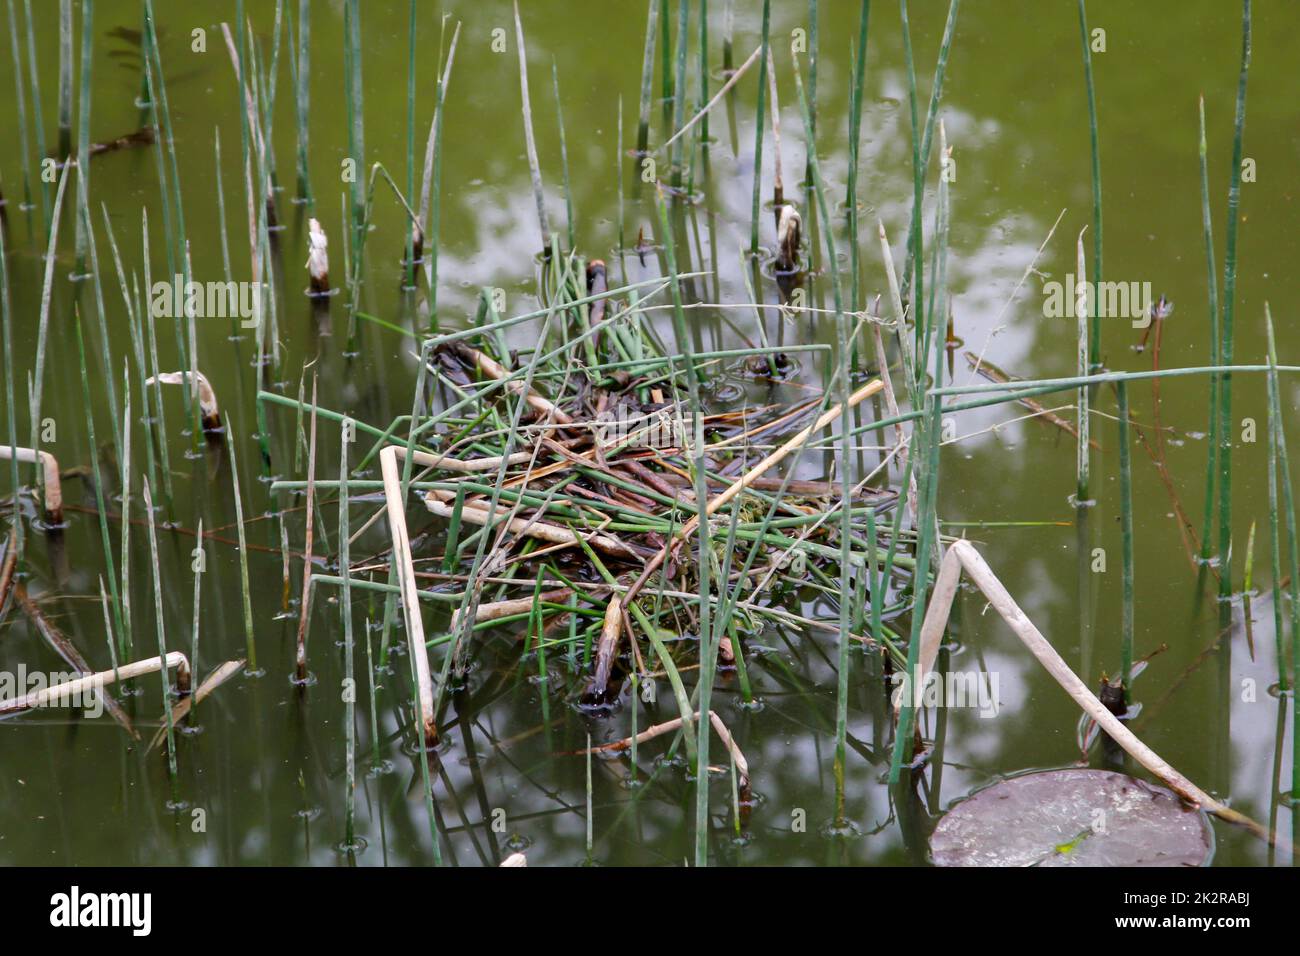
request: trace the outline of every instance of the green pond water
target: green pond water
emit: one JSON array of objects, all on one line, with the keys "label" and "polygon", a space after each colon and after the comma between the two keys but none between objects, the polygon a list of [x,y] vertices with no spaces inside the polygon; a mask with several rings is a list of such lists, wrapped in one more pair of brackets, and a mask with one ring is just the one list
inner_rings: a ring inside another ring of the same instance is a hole
[{"label": "green pond water", "polygon": [[[238,675],[197,708],[200,732],[180,735],[177,777],[111,720],[51,711],[0,721],[0,862],[7,864],[430,864],[434,856],[419,767],[409,754],[410,690],[404,636],[378,683],[377,726],[359,644],[357,831],[365,849],[343,853],[345,789],[342,631],[334,588],[317,588],[308,647],[311,687],[292,685],[302,561],[295,559],[284,613],[278,507],[295,554],[304,544],[303,497],[270,493],[256,441],[254,339],[215,317],[195,322],[199,364],[215,387],[234,440],[247,527],[258,675]],[[759,707],[742,707],[734,678],[719,677],[713,702],[751,766],[753,799],[737,838],[727,774],[713,781],[711,859],[728,864],[923,864],[933,816],[1002,775],[1077,762],[1078,709],[973,590],[957,599],[946,666],[997,679],[997,716],[969,707],[925,712],[921,731],[940,747],[910,792],[886,786],[892,730],[878,664],[852,652],[845,793],[854,832],[833,837],[836,633],[769,626],[746,646]],[[1135,683],[1137,734],[1190,779],[1244,813],[1291,833],[1289,696],[1279,696],[1269,565],[1265,377],[1233,377],[1233,584],[1240,591],[1247,534],[1255,523],[1253,661],[1240,600],[1220,641],[1220,611],[1186,557],[1175,500],[1200,534],[1205,481],[1208,378],[1177,378],[1129,386],[1134,417],[1155,449],[1159,418],[1166,474],[1133,443],[1137,655],[1165,646]],[[952,382],[976,382],[961,352],[969,348],[1020,378],[1071,375],[1075,367],[1074,319],[1046,317],[1044,284],[1074,272],[1076,236],[1093,221],[1088,116],[1075,3],[965,2],[960,10],[940,108],[955,165],[948,275],[957,348]],[[491,865],[518,848],[535,864],[679,864],[693,855],[695,786],[683,761],[664,761],[667,737],[641,746],[636,786],[625,759],[593,761],[590,820],[582,747],[630,733],[632,699],[599,717],[572,706],[577,680],[559,654],[544,685],[507,626],[478,639],[466,688],[450,695],[434,788],[445,863]],[[1204,94],[1220,287],[1241,29],[1239,5],[1213,0],[1161,5],[1091,0],[1088,25],[1105,30],[1105,52],[1093,53],[1104,199],[1105,279],[1144,284],[1176,305],[1162,332],[1161,366],[1208,365],[1210,340],[1197,152],[1197,98]],[[947,533],[970,536],[1028,615],[1090,686],[1121,666],[1120,497],[1114,393],[1101,388],[1093,421],[1093,509],[1074,510],[1075,440],[1012,403],[958,414],[943,456],[938,508]],[[437,314],[443,331],[471,324],[480,288],[504,289],[508,316],[535,309],[540,237],[526,159],[511,4],[480,1],[417,4],[416,151],[421,157],[433,109],[442,12],[462,26],[445,112]],[[295,203],[297,130],[287,49],[279,61],[273,142],[280,191],[274,261],[280,360],[271,388],[296,398],[305,362],[318,373],[320,404],[381,428],[410,411],[417,366],[412,339],[362,321],[356,356],[344,355],[349,293],[333,297],[324,323],[304,293],[308,216],[329,232],[335,285],[343,287],[345,112],[343,3],[311,4],[310,208]],[[652,190],[616,144],[620,97],[626,150],[635,144],[646,5],[582,2],[522,4],[538,150],[554,230],[567,224],[551,68],[558,66],[577,249],[631,282],[661,274],[657,255],[618,257],[621,162],[626,242],[659,234]],[[50,449],[65,469],[90,466],[93,454],[76,357],[74,306],[86,324],[91,402],[111,512],[120,513],[107,387],[133,349],[100,204],[130,275],[144,283],[140,211],[148,210],[153,280],[168,274],[157,155],[136,146],[92,158],[89,183],[112,369],[102,367],[92,284],[74,281],[71,178],[55,266],[42,416],[55,422]],[[1294,73],[1300,54],[1291,3],[1256,2],[1244,149],[1255,176],[1241,188],[1236,361],[1265,361],[1264,302],[1271,303],[1282,362],[1300,362],[1295,326],[1300,140]],[[224,279],[217,183],[224,189],[232,278],[250,279],[238,85],[218,25],[236,16],[230,1],[155,2],[194,277]],[[192,455],[179,388],[163,388],[177,530],[159,529],[163,617],[168,648],[190,651],[195,526],[207,531],[198,675],[246,651],[229,454],[209,446]],[[907,76],[897,3],[872,3],[859,190],[864,292],[889,297],[874,224],[882,220],[900,266],[913,195]],[[710,115],[707,172],[699,156],[681,261],[717,274],[687,290],[701,302],[743,303],[754,164],[755,69]],[[97,582],[106,569],[90,480],[67,479],[68,527],[58,536],[39,528],[27,494],[24,585],[95,668],[111,667]],[[47,233],[39,204],[25,211],[12,56],[0,52],[0,169],[6,198],[18,442],[25,444]],[[408,4],[373,0],[362,5],[365,161],[380,162],[406,188]],[[820,3],[816,85],[818,149],[846,268],[843,218],[851,70],[859,4]],[[94,3],[91,140],[104,143],[141,127],[140,3]],[[403,213],[381,185],[366,251],[361,310],[408,329],[422,326],[428,291],[402,292]],[[790,45],[793,31],[809,29],[807,4],[779,1],[771,10],[786,194],[812,223]],[[806,353],[792,382],[760,389],[726,368],[707,381],[714,402],[794,403],[823,385],[823,366]],[[761,3],[709,2],[709,91],[718,90],[729,10],[737,64],[758,44]],[[55,3],[33,3],[44,142],[57,143],[58,19]],[[146,526],[135,524],[130,537],[130,598],[137,657],[157,653]],[[67,670],[17,607],[0,622],[0,670]],[[697,349],[739,348],[757,341],[753,309],[691,310]],[[923,117],[948,4],[925,0],[909,10]],[[1114,370],[1150,369],[1153,354],[1126,318],[1102,320],[1102,358]],[[835,342],[833,320],[767,312],[767,335],[781,343]],[[267,405],[273,474],[296,479],[294,410]],[[1216,821],[1215,866],[1272,862],[1265,842]],[[148,742],[162,713],[155,674],[121,697]],[[408,504],[416,557],[439,553],[445,524]],[[142,517],[143,430],[133,364],[133,518]],[[338,425],[320,421],[317,475],[338,477]],[[244,4],[269,64],[276,4]],[[335,555],[337,507],[324,493],[315,552]],[[1285,427],[1300,435],[1300,378],[1281,378]],[[656,705],[636,704],[641,729],[677,713],[663,682]],[[382,618],[383,599],[355,592],[357,635]],[[172,320],[158,320],[159,366],[179,367]],[[388,547],[382,520],[352,547],[355,560]],[[825,477],[831,456],[806,453],[798,476]],[[809,282],[814,305],[832,307],[825,274]],[[536,324],[510,330],[512,348],[536,344]],[[929,241],[937,176],[933,160],[924,206]],[[762,195],[770,200],[773,149],[769,123]],[[879,462],[875,432],[862,439],[864,468]],[[377,498],[353,508],[353,529],[383,504]],[[835,621],[838,609],[821,599],[803,613]],[[673,340],[669,311],[650,312],[665,342]],[[430,635],[446,631],[442,606],[425,614]],[[670,128],[655,100],[651,145]],[[763,214],[761,243],[775,246],[771,214]],[[109,522],[115,564],[120,565],[120,525]],[[1066,391],[1041,399],[1052,409],[1075,401]],[[769,267],[758,295],[777,301]],[[206,52],[193,52],[192,30],[206,30]],[[691,97],[699,82],[692,35]]]}]

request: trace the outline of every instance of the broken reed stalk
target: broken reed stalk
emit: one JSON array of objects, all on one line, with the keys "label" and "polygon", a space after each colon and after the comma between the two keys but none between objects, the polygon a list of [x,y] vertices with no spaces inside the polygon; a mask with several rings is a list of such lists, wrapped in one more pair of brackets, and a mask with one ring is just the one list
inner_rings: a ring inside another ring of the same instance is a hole
[{"label": "broken reed stalk", "polygon": [[[460,473],[473,473],[498,469],[504,460],[506,466],[514,466],[532,461],[534,457],[531,452],[520,452],[505,456],[494,456],[465,460],[453,458],[449,456],[421,451],[412,451],[411,458],[415,464]],[[404,460],[407,456],[407,449],[402,446],[395,446],[398,450],[396,455]]]},{"label": "broken reed stalk", "polygon": [[911,405],[918,414],[921,407],[919,392],[919,377],[912,349],[914,343],[907,333],[907,312],[903,302],[897,274],[883,221],[878,218],[877,227],[878,241],[885,270],[894,318],[892,325],[898,341],[905,383]]},{"label": "broken reed stalk", "polygon": [[201,416],[201,424],[204,431],[213,432],[221,428],[220,408],[214,391],[203,372],[178,371],[158,374],[147,379],[145,385],[158,384],[191,385],[191,392],[197,391],[197,406]]},{"label": "broken reed stalk", "polygon": [[58,527],[64,524],[59,464],[52,454],[43,450],[36,450],[8,445],[0,446],[0,458],[27,464],[40,464],[42,469],[42,491],[44,519],[51,526]]},{"label": "broken reed stalk", "polygon": [[[186,718],[194,708],[243,667],[245,662],[242,658],[225,662],[208,674],[192,693],[178,701],[171,709],[171,721],[173,725]],[[164,723],[155,734],[148,746],[148,750],[156,749],[166,735],[167,727]]]},{"label": "broken reed stalk", "polygon": [[327,296],[330,291],[328,247],[328,238],[317,218],[309,218],[308,260],[305,265],[309,272],[310,288],[309,294],[315,297]]},{"label": "broken reed stalk", "polygon": [[190,665],[185,655],[178,650],[163,656],[118,665],[105,671],[89,674],[30,693],[23,697],[0,702],[0,714],[8,714],[43,707],[51,704],[58,705],[72,698],[82,696],[88,691],[96,691],[107,685],[152,673],[177,669],[177,687],[187,691],[191,681]]},{"label": "broken reed stalk", "polygon": [[[575,593],[572,588],[564,587],[549,591],[545,591],[525,597],[480,604],[475,608],[475,624],[526,614],[538,604],[556,604],[571,598]],[[460,623],[459,609],[452,614],[449,630],[455,631]]]},{"label": "broken reed stalk", "polygon": [[[510,519],[507,529],[514,534],[538,539],[556,545],[576,547],[579,542],[578,535],[567,528],[530,518],[517,517]],[[615,557],[635,560],[638,556],[636,552],[617,537],[599,534],[582,537],[589,545]],[[506,515],[500,512],[491,516],[488,509],[464,503],[460,508],[459,520],[480,526],[500,524]],[[456,508],[447,503],[456,499],[455,493],[433,490],[426,495],[425,502],[430,511],[439,517],[452,518],[456,515]]]},{"label": "broken reed stalk", "polygon": [[[632,737],[594,747],[589,747],[579,752],[580,756],[606,752],[621,752],[682,727],[683,720],[680,716],[653,726]],[[723,721],[714,711],[709,710],[709,722],[735,763],[741,786],[748,787],[750,782],[749,767],[744,755]],[[698,722],[701,711],[696,711],[691,717]]]},{"label": "broken reed stalk", "polygon": [[316,457],[318,376],[313,371],[312,408],[307,468],[307,482],[305,510],[305,531],[301,603],[296,643],[296,677],[299,682],[306,682],[307,676],[306,644],[312,589],[315,488],[315,469]]},{"label": "broken reed stalk", "polygon": [[[1078,14],[1089,119],[1093,202],[1093,289],[1099,291],[1102,287],[1102,248],[1103,242],[1101,176],[1097,113],[1091,61],[1090,35],[1087,25],[1085,0],[1078,0]],[[1090,318],[1090,341],[1089,364],[1090,370],[1095,371],[1101,368],[1100,332],[1100,308]],[[1079,274],[1078,281],[1083,281],[1083,275]]]},{"label": "broken reed stalk", "polygon": [[[1210,336],[1210,365],[1220,365],[1220,339],[1219,306],[1208,180],[1204,101],[1202,95],[1198,102],[1199,126],[1199,161],[1201,192],[1201,206],[1206,259]],[[1220,386],[1220,376],[1215,374],[1210,376],[1208,406],[1206,486],[1203,521],[1201,557],[1203,563],[1209,562],[1214,550],[1212,540],[1217,470],[1220,451],[1218,398]]]},{"label": "broken reed stalk", "polygon": [[1139,763],[1188,802],[1230,823],[1243,826],[1256,835],[1273,843],[1278,837],[1248,817],[1226,806],[1196,786],[1139,739],[1100,702],[1029,619],[972,544],[962,538],[950,546],[942,564],[922,626],[922,650],[918,669],[905,686],[910,686],[916,706],[920,706],[926,678],[933,667],[947,623],[962,569],[980,589],[993,607],[1049,674],[1096,723]]},{"label": "broken reed stalk", "polygon": [[697,123],[704,121],[707,127],[707,115],[716,104],[730,91],[749,68],[755,62],[762,51],[762,46],[756,48],[740,67],[735,70],[726,82],[710,100],[688,121],[667,140],[656,148],[655,152],[660,152],[668,149],[682,136],[692,129]]},{"label": "broken reed stalk", "polygon": [[[1241,61],[1236,105],[1233,150],[1226,231],[1225,266],[1223,293],[1223,316],[1219,362],[1225,366],[1232,366],[1234,351],[1234,320],[1237,258],[1238,211],[1242,170],[1242,142],[1245,118],[1247,83],[1251,52],[1251,0],[1243,0]],[[1231,549],[1231,433],[1231,372],[1225,372],[1220,381],[1219,456],[1219,551],[1220,595],[1228,598],[1232,594],[1230,553]]]},{"label": "broken reed stalk", "polygon": [[401,475],[397,463],[397,446],[388,445],[379,453],[392,546],[392,563],[399,581],[402,605],[410,653],[415,671],[417,687],[418,718],[426,746],[434,746],[438,740],[434,708],[434,699],[423,625],[406,521]]},{"label": "broken reed stalk", "polygon": [[526,389],[524,383],[517,381],[507,369],[485,352],[456,341],[449,345],[454,352],[485,375],[494,380],[507,382],[507,387],[517,394],[526,395],[526,402],[544,418],[548,418],[558,424],[564,425],[573,424],[573,419],[553,402],[530,389]]},{"label": "broken reed stalk", "polygon": [[517,0],[513,4],[519,68],[522,112],[526,149],[542,240],[543,256],[549,257],[551,250],[551,232],[545,205],[544,191],[534,137],[527,74],[527,60],[524,36]]},{"label": "broken reed stalk", "polygon": [[1134,557],[1132,483],[1129,441],[1129,407],[1126,382],[1120,381],[1117,385],[1119,428],[1119,455],[1121,502],[1122,548],[1122,588],[1123,610],[1121,638],[1121,668],[1122,690],[1125,706],[1130,702],[1134,646]]},{"label": "broken reed stalk", "polygon": [[617,596],[612,596],[607,604],[597,647],[593,677],[590,684],[590,692],[593,696],[603,694],[608,685],[612,666],[616,656],[619,640],[623,627],[623,613],[621,599]]},{"label": "broken reed stalk", "polygon": [[[12,594],[16,603],[28,617],[37,632],[56,654],[83,676],[91,674],[93,670],[70,640],[43,614],[39,606],[31,597],[22,583],[16,581],[12,587]],[[105,708],[132,738],[140,739],[129,717],[114,697],[106,689],[102,694]]]}]

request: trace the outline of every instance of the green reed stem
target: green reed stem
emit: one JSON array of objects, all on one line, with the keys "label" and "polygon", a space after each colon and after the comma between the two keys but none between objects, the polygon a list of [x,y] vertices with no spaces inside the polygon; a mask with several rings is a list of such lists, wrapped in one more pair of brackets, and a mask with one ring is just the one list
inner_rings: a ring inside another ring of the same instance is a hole
[{"label": "green reed stem", "polygon": [[[672,129],[680,130],[684,124],[687,93],[686,69],[689,40],[689,0],[678,0],[678,16],[676,58],[676,77],[674,87],[673,120]],[[672,160],[672,182],[675,187],[681,187],[685,141],[685,137],[680,137],[674,145]]]},{"label": "green reed stem", "polygon": [[[1103,236],[1101,182],[1097,112],[1091,60],[1090,36],[1087,24],[1085,0],[1078,0],[1078,14],[1089,119],[1093,200],[1093,290],[1100,290],[1102,279],[1102,254]],[[1098,370],[1101,366],[1100,327],[1100,309],[1094,309],[1090,319],[1091,323],[1089,333],[1090,342],[1089,363],[1091,370]],[[1076,281],[1084,281],[1081,274]]]},{"label": "green reed stem", "polygon": [[[408,7],[408,67],[407,90],[407,134],[406,139],[407,167],[406,195],[414,200],[415,190],[415,111],[416,89],[416,0],[410,0]],[[405,270],[407,286],[415,286],[415,265],[414,231],[408,228],[406,232],[405,258],[406,262]]]},{"label": "green reed stem", "polygon": [[355,846],[355,748],[356,744],[355,713],[356,694],[353,658],[354,654],[349,539],[348,447],[353,437],[354,431],[345,425],[341,432],[340,448],[339,497],[339,565],[342,581],[340,607],[344,633],[345,702],[346,742],[345,842],[348,847]]},{"label": "green reed stem", "polygon": [[[30,445],[34,450],[38,449],[39,429],[40,425],[45,359],[53,283],[56,259],[59,220],[70,165],[64,164],[55,197],[53,218],[46,250],[37,339],[37,347],[34,373],[29,397],[31,438]],[[37,474],[41,473],[38,465]]]},{"label": "green reed stem", "polygon": [[659,20],[660,32],[659,46],[661,54],[660,61],[661,87],[661,104],[664,123],[670,121],[673,97],[673,75],[671,69],[671,41],[670,0],[664,0]]},{"label": "green reed stem", "polygon": [[[948,236],[948,181],[940,178],[937,210],[936,284],[944,295],[937,308],[931,310],[930,327],[919,338],[921,348],[917,356],[918,376],[924,367],[928,349],[933,351],[933,387],[925,390],[924,404],[926,415],[919,422],[913,441],[917,443],[915,453],[927,456],[919,484],[917,520],[920,524],[916,549],[913,601],[902,706],[893,744],[888,780],[891,785],[898,784],[907,755],[911,753],[920,687],[919,661],[920,637],[925,608],[932,548],[938,553],[942,546],[938,536],[937,508],[943,405],[941,398],[943,375],[943,337],[940,333],[947,311],[946,267]],[[884,580],[888,580],[889,561],[894,551],[891,541]],[[949,16],[955,16],[955,0]],[[896,510],[896,517],[904,510],[900,505]],[[908,477],[905,473],[903,489],[907,487]],[[847,422],[843,431],[851,431]]]},{"label": "green reed stem", "polygon": [[313,202],[310,181],[309,165],[310,145],[309,137],[310,127],[310,80],[311,76],[310,55],[310,17],[311,0],[299,0],[298,13],[298,35],[297,54],[295,60],[295,104],[297,123],[297,143],[298,187],[299,195],[310,207]]},{"label": "green reed stem", "polygon": [[[122,630],[119,636],[123,658],[129,660],[133,654],[133,644],[130,595],[131,470],[132,459],[131,438],[131,395],[129,358],[123,357],[123,370],[124,411],[122,416],[123,450],[120,465],[121,511],[120,520],[121,602]],[[111,632],[108,640],[112,647]]]},{"label": "green reed stem", "polygon": [[[654,57],[656,38],[657,21],[659,14],[660,0],[648,0],[647,23],[643,57],[640,93],[637,147],[638,154],[644,156],[648,151],[648,141],[654,70]],[[622,162],[621,155],[618,161]]]},{"label": "green reed stem", "polygon": [[[912,64],[911,43],[907,17],[906,0],[900,0],[904,36],[905,56],[909,78],[909,99],[912,116],[913,148],[913,209],[907,245],[908,257],[903,273],[902,297],[906,299],[915,276],[915,298],[910,300],[916,304],[912,310],[915,315],[924,300],[922,278],[923,265],[921,255],[924,247],[921,212],[925,171],[928,165],[934,129],[937,118],[951,45],[958,13],[959,0],[951,0],[934,75],[924,131],[919,147],[916,141],[918,122],[916,105],[915,73]],[[917,324],[918,336],[921,324],[918,320]]]},{"label": "green reed stem", "polygon": [[549,258],[551,250],[551,231],[546,210],[543,184],[534,136],[527,73],[527,58],[524,34],[517,0],[514,1],[514,13],[518,54],[522,113],[526,147],[532,185],[542,239],[544,256]]},{"label": "green reed stem", "polygon": [[683,730],[688,736],[693,728],[695,732],[694,760],[696,771],[695,866],[708,866],[709,815],[708,811],[710,723],[708,715],[711,705],[712,685],[716,668],[718,642],[712,632],[709,600],[711,535],[707,510],[708,496],[699,373],[691,353],[692,341],[686,322],[680,283],[677,278],[675,241],[665,200],[661,189],[655,197],[668,271],[672,277],[673,327],[678,346],[684,355],[691,417],[690,458],[698,517],[698,555],[696,571],[700,599],[699,618],[699,636],[703,646],[702,669],[699,680],[699,717],[694,728],[690,727],[689,705],[683,713]]},{"label": "green reed stem", "polygon": [[[77,222],[82,225],[82,236],[89,253],[89,276],[92,280],[96,310],[98,339],[107,395],[111,408],[117,408],[117,399],[110,348],[110,336],[105,307],[95,239],[86,190],[89,184],[78,175],[78,188]],[[122,454],[122,426],[114,417],[110,423],[112,427],[111,433],[115,452],[120,458]]]},{"label": "green reed stem", "polygon": [[[14,381],[12,323],[7,257],[0,251],[0,345],[3,349],[3,360],[6,407],[5,413],[10,451],[9,460],[10,483],[16,504],[20,485],[16,450],[17,442],[16,406]],[[18,534],[17,545],[22,544],[23,526],[22,521],[14,521]],[[0,233],[0,250],[7,248],[8,236]]]},{"label": "green reed stem", "polygon": [[[31,10],[31,0],[24,0],[24,20],[30,84],[32,99],[32,112],[37,161],[46,158],[46,148],[42,120],[42,112],[39,81],[40,77],[37,60],[33,22]],[[50,198],[49,185],[43,177],[38,177],[40,181],[43,218],[47,236],[51,227]]]},{"label": "green reed stem", "polygon": [[759,251],[759,227],[761,207],[762,161],[766,109],[765,100],[768,83],[767,76],[769,49],[770,0],[764,0],[762,26],[761,52],[759,58],[759,68],[755,125],[754,172],[752,202],[750,257],[757,258]]},{"label": "green reed stem", "polygon": [[870,0],[862,0],[860,16],[857,50],[854,62],[849,122],[850,126],[849,165],[846,187],[846,199],[850,253],[851,286],[850,291],[850,308],[854,311],[859,310],[861,293],[860,274],[859,225],[857,195],[860,150],[862,98],[864,91]]},{"label": "green reed stem", "polygon": [[[1086,266],[1083,238],[1080,233],[1076,249],[1076,273],[1077,293],[1076,297],[1077,341],[1076,368],[1079,376],[1084,378],[1089,372],[1089,315],[1099,311],[1095,295],[1089,296],[1086,282],[1083,278]],[[1089,500],[1090,442],[1089,386],[1080,385],[1077,391],[1077,430],[1076,453],[1077,477],[1076,504],[1083,508]]]},{"label": "green reed stem", "polygon": [[[702,105],[709,101],[708,45],[709,41],[708,23],[709,17],[708,0],[700,0],[699,28],[698,39],[699,44],[698,57],[699,68],[698,73],[699,82],[698,101]],[[703,117],[700,124],[700,141],[707,144],[709,136],[709,118],[707,112]]]},{"label": "green reed stem", "polygon": [[573,200],[569,169],[567,146],[558,77],[558,61],[553,57],[552,64],[553,87],[560,144],[562,172],[566,207],[566,227],[569,249],[575,249]]},{"label": "green reed stem", "polygon": [[[1251,50],[1251,0],[1243,0],[1242,47],[1234,129],[1233,158],[1228,202],[1223,309],[1222,339],[1219,358],[1224,366],[1232,366],[1234,353],[1234,319],[1237,261],[1238,210],[1240,197],[1242,146],[1245,118],[1247,84]],[[1231,392],[1232,372],[1225,372],[1221,380],[1219,434],[1220,441],[1219,524],[1220,595],[1226,598],[1232,594],[1230,553],[1231,543],[1231,467],[1232,449]]]},{"label": "green reed stem", "polygon": [[32,202],[30,163],[29,126],[27,113],[21,55],[18,40],[18,30],[13,0],[7,0],[7,9],[10,38],[10,49],[14,73],[15,91],[23,183],[24,206],[30,207]]},{"label": "green reed stem", "polygon": [[1119,455],[1121,502],[1122,548],[1122,585],[1123,611],[1121,641],[1121,670],[1124,699],[1127,704],[1130,699],[1133,661],[1134,657],[1134,555],[1132,487],[1129,435],[1129,407],[1126,382],[1117,382],[1119,430]]},{"label": "green reed stem", "polygon": [[253,672],[257,671],[256,651],[251,602],[251,593],[248,563],[248,553],[239,478],[239,474],[234,441],[234,426],[232,422],[226,424],[225,433],[227,450],[230,457],[230,465],[239,550],[240,580],[244,630],[247,647],[248,669]]},{"label": "green reed stem", "polygon": [[59,55],[58,128],[59,136],[58,161],[64,162],[71,156],[72,144],[72,91],[73,69],[73,11],[72,0],[60,0],[59,43]]},{"label": "green reed stem", "polygon": [[845,792],[847,724],[851,602],[848,597],[852,592],[850,553],[852,549],[851,498],[853,483],[854,458],[849,434],[852,424],[852,411],[849,404],[851,348],[849,322],[844,311],[843,292],[828,203],[818,158],[813,118],[796,55],[794,71],[799,104],[807,143],[807,154],[817,206],[824,227],[821,231],[830,268],[837,332],[838,349],[836,379],[841,410],[841,444],[837,475],[843,489],[840,516],[840,560],[839,626],[837,672],[835,777],[836,783],[836,826],[845,824]]},{"label": "green reed stem", "polygon": [[[1207,147],[1205,129],[1204,97],[1199,98],[1199,160],[1202,214],[1206,261],[1210,333],[1210,360],[1212,365],[1220,365],[1220,339],[1219,306],[1207,167]],[[1213,553],[1212,541],[1215,498],[1215,483],[1221,444],[1219,434],[1219,404],[1220,376],[1216,374],[1210,376],[1208,411],[1206,480],[1201,557],[1202,561],[1208,561]]]},{"label": "green reed stem", "polygon": [[348,154],[353,162],[353,175],[350,186],[353,242],[354,249],[359,247],[363,241],[364,200],[362,171],[365,167],[362,56],[359,0],[344,0],[345,88],[348,128]]},{"label": "green reed stem", "polygon": [[[197,680],[199,669],[199,649],[201,606],[201,583],[206,559],[203,549],[203,520],[200,515],[197,524],[195,553],[192,558],[193,574],[193,594],[192,598],[191,643],[189,663],[194,680]],[[190,719],[195,717],[197,706],[197,696],[193,695],[191,702]]]},{"label": "green reed stem", "polygon": [[456,23],[449,48],[447,60],[437,84],[435,115],[426,149],[420,213],[420,228],[425,241],[424,266],[429,293],[429,332],[436,334],[439,329],[437,306],[438,266],[440,236],[442,147],[443,137],[442,131],[446,96],[460,32],[460,22]]},{"label": "green reed stem", "polygon": [[168,764],[170,779],[175,782],[177,773],[175,735],[170,702],[171,694],[167,668],[165,664],[166,654],[165,622],[162,597],[161,577],[154,510],[149,481],[145,479],[143,483],[143,493],[149,537],[156,631],[160,657],[165,663],[159,670],[162,687],[164,715],[166,719]]},{"label": "green reed stem", "polygon": [[[156,329],[152,309],[142,303],[140,310],[146,318],[149,349],[150,369],[148,374],[154,378],[154,407],[157,417],[157,431],[163,493],[170,517],[173,500],[165,412],[161,394],[160,369],[158,357]],[[142,257],[146,293],[152,286],[151,277],[147,207],[142,207]],[[189,401],[189,389],[184,389],[185,402]],[[182,348],[178,354],[183,357],[184,353]]]},{"label": "green reed stem", "polygon": [[118,582],[110,539],[107,509],[95,435],[93,406],[91,398],[79,309],[74,307],[74,323],[77,341],[82,397],[84,405],[98,518],[113,610],[113,619],[119,638],[126,632],[122,616]]},{"label": "green reed stem", "polygon": [[[1295,686],[1294,677],[1296,646],[1300,639],[1300,539],[1297,535],[1297,524],[1289,457],[1283,422],[1277,370],[1277,354],[1270,309],[1266,301],[1265,312],[1270,365],[1269,384],[1271,433],[1270,456],[1276,455],[1282,486],[1282,495],[1289,548],[1292,651],[1292,681],[1287,680],[1284,651],[1281,642],[1281,627],[1277,628],[1279,645],[1278,650],[1279,684],[1283,690]],[[1272,518],[1277,519],[1276,494],[1270,499]],[[1274,568],[1274,581],[1279,579],[1278,570]],[[1275,589],[1275,610],[1279,606]]]},{"label": "green reed stem", "polygon": [[[82,12],[80,82],[78,101],[78,132],[77,157],[79,188],[77,194],[88,197],[90,169],[89,156],[90,138],[89,129],[91,104],[93,0],[82,0]],[[83,275],[86,267],[86,243],[85,230],[90,221],[79,214],[75,219],[74,229],[76,272]],[[110,373],[108,381],[113,381]]]}]

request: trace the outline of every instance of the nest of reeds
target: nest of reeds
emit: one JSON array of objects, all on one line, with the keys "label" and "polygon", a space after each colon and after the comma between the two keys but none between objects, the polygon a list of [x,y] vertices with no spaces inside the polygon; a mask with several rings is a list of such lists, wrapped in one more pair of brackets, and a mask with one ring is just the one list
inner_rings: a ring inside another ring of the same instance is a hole
[{"label": "nest of reeds", "polygon": [[[443,524],[419,539],[414,564],[440,566],[437,588],[457,594],[448,626],[458,668],[479,632],[503,628],[540,656],[563,653],[578,663],[570,695],[587,706],[608,706],[633,674],[641,685],[701,666],[711,645],[719,670],[735,669],[745,640],[771,622],[839,631],[839,624],[816,619],[819,599],[842,600],[841,562],[849,554],[860,607],[871,600],[862,587],[890,554],[895,572],[909,564],[883,545],[896,492],[793,476],[796,460],[823,462],[821,429],[839,417],[821,394],[798,403],[739,401],[748,390],[771,400],[794,361],[775,350],[737,350],[720,357],[690,356],[705,378],[698,407],[685,385],[685,356],[664,354],[642,305],[604,299],[604,264],[593,263],[583,283],[563,278],[551,284],[552,302],[535,349],[508,350],[500,328],[514,320],[479,323],[479,330],[436,337],[423,372],[435,377],[447,405],[420,421],[408,485]],[[851,548],[841,548],[843,507],[849,507]],[[877,391],[875,381],[855,393],[854,403]]]}]

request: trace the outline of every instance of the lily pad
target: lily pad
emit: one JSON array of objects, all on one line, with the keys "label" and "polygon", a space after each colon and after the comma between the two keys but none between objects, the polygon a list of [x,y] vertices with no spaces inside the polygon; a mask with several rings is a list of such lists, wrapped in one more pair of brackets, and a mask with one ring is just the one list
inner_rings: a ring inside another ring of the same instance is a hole
[{"label": "lily pad", "polygon": [[979,791],[954,806],[937,825],[930,842],[933,863],[939,866],[1199,866],[1207,863],[1213,852],[1213,834],[1204,813],[1186,807],[1173,792],[1116,772],[1086,769],[1068,769],[1030,773],[1007,779]]}]

